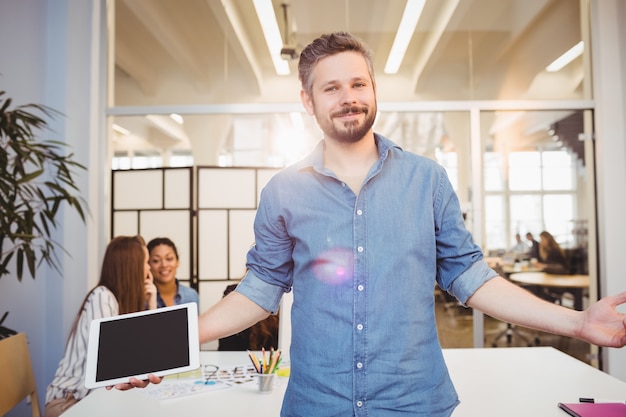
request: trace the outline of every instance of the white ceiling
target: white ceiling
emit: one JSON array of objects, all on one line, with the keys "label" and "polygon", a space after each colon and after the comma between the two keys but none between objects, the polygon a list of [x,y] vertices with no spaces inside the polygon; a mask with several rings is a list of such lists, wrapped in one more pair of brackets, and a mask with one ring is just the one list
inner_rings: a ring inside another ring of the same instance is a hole
[{"label": "white ceiling", "polygon": [[[427,100],[554,99],[582,99],[583,66],[580,58],[558,73],[547,73],[544,69],[551,61],[581,40],[579,2],[572,0],[428,0],[398,74],[386,75],[383,71],[406,1],[402,0],[272,0],[279,25],[285,39],[285,7],[290,20],[289,43],[301,48],[320,34],[345,29],[364,39],[370,46],[374,54],[379,102],[411,102]],[[291,76],[276,76],[251,0],[117,0],[114,4],[115,90],[115,106],[162,106],[259,103],[295,103],[299,101],[296,59],[290,62]],[[168,138],[157,134],[156,146],[169,146]],[[155,131],[149,122],[147,127],[139,128],[148,136]]]}]

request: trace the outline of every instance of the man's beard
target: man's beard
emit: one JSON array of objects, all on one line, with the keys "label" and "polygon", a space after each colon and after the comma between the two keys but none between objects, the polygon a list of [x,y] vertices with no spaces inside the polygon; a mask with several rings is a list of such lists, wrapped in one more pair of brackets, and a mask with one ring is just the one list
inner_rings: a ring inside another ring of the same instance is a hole
[{"label": "man's beard", "polygon": [[[376,113],[376,105],[371,109],[366,106],[352,106],[346,107],[339,111],[331,114],[326,126],[321,126],[326,136],[331,138],[341,143],[355,143],[362,139],[370,130],[374,124]],[[343,122],[343,129],[337,127],[334,123],[334,118],[351,113],[360,113],[364,115],[363,121],[355,120],[347,122]]]}]

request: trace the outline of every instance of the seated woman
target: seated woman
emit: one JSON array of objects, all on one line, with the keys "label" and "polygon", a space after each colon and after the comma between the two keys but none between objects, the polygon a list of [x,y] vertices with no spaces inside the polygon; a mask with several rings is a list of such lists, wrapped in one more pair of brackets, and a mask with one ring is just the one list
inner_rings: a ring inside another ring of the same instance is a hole
[{"label": "seated woman", "polygon": [[176,277],[177,269],[179,265],[179,257],[176,246],[170,238],[160,237],[151,240],[147,246],[149,253],[149,263],[156,287],[158,291],[157,298],[157,307],[162,307],[182,304],[190,302],[194,302],[199,305],[199,296],[196,290],[185,285],[181,285]]},{"label": "seated woman", "polygon": [[[569,274],[570,272],[566,255],[560,246],[549,232],[545,231],[540,233],[539,254],[539,262],[537,266],[541,268],[544,272],[552,274]],[[540,287],[537,295],[546,300],[559,304],[563,304],[563,295],[568,291],[564,289]]]},{"label": "seated woman", "polygon": [[148,263],[148,252],[142,236],[117,236],[109,243],[104,255],[98,284],[87,293],[76,316],[66,344],[65,353],[58,366],[54,378],[47,388],[46,394],[45,417],[57,417],[78,401],[85,397],[90,391],[84,386],[89,329],[91,321],[95,319],[156,308],[156,290]]},{"label": "seated woman", "polygon": [[542,268],[544,272],[555,274],[565,274],[569,273],[567,259],[563,250],[550,233],[546,231],[542,231],[539,236],[540,236],[538,266]]}]

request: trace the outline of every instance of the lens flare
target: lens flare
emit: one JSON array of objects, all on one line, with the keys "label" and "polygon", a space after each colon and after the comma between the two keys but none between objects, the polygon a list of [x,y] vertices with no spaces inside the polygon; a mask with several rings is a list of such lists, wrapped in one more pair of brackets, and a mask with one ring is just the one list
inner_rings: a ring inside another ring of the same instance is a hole
[{"label": "lens flare", "polygon": [[322,252],[313,264],[313,273],[318,280],[331,285],[339,285],[347,281],[352,279],[353,273],[354,256],[352,250],[345,248],[333,248],[333,249]]}]

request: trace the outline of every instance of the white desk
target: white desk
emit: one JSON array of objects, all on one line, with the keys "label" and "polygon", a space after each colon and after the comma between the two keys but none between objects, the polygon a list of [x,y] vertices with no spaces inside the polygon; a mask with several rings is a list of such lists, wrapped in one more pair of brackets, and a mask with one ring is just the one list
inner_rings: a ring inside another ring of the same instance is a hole
[{"label": "white desk", "polygon": [[[267,416],[278,417],[287,383],[287,378],[277,378],[276,384],[272,394],[262,394],[258,392],[258,385],[253,383],[205,393],[191,395],[178,398],[159,401],[142,394],[139,389],[133,389],[126,391],[99,389],[92,391],[88,396],[64,413],[62,417],[124,417],[128,416],[173,417],[236,417],[255,416],[262,417]],[[200,359],[202,364],[215,364],[221,367],[228,367],[251,364],[246,352],[231,352],[201,351]]]},{"label": "white desk", "polygon": [[[444,353],[452,378],[460,397],[461,402],[452,417],[526,417],[530,416],[553,417],[566,417],[565,413],[556,407],[558,402],[577,402],[579,397],[594,397],[623,399],[626,394],[626,383],[608,375],[551,347],[524,348],[445,349]],[[160,402],[147,397],[136,389],[128,391],[96,390],[65,413],[63,417],[137,416],[164,417],[184,416],[189,417],[201,416],[238,417],[247,416],[278,417],[286,384],[283,380],[271,394],[259,394],[256,385],[242,386]],[[202,363],[218,363],[222,366],[233,366],[247,363],[248,359],[245,352],[202,352]]]},{"label": "white desk", "polygon": [[525,348],[446,349],[443,351],[451,376],[460,398],[461,403],[454,412],[453,417],[531,417],[568,417],[565,412],[557,408],[557,402],[578,402],[579,397],[591,397],[613,399],[626,399],[626,382],[617,379],[551,347],[529,347]]}]

